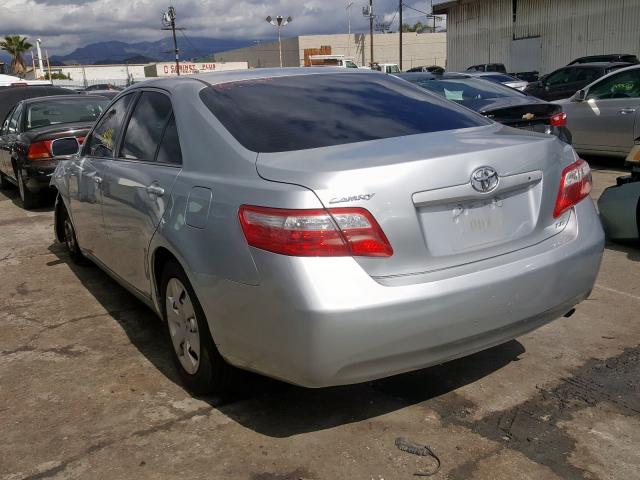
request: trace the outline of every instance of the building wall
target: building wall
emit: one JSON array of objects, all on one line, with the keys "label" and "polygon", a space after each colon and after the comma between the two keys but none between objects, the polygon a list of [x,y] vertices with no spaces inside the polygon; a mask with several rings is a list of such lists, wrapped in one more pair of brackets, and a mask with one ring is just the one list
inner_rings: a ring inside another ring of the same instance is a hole
[{"label": "building wall", "polygon": [[82,81],[86,78],[87,82],[93,82],[106,79],[113,80],[127,80],[127,75],[132,76],[134,80],[140,80],[145,79],[144,64],[137,64],[133,65],[96,65],[74,66],[51,66],[52,72],[60,72],[71,77],[72,81]]},{"label": "building wall", "polygon": [[[248,47],[216,53],[214,58],[218,62],[247,62],[250,68],[280,67],[278,42],[276,42],[263,43]],[[283,66],[287,67],[294,66],[299,66],[298,60],[299,52],[298,36],[293,38],[282,39],[282,44]]]},{"label": "building wall", "polygon": [[[344,55],[353,57],[358,65],[368,65],[370,61],[369,35],[363,34],[339,34],[335,35],[324,35],[302,36],[283,40],[283,65],[287,67],[304,66],[304,50],[324,46],[331,46],[331,53]],[[446,65],[447,54],[446,33],[427,34],[405,33],[403,37],[403,68],[407,69],[413,66],[438,64],[442,66]],[[219,53],[215,55],[216,61],[247,61],[250,68],[273,67],[279,66],[278,45],[277,41]],[[399,63],[399,34],[374,34],[374,61],[382,63]]]},{"label": "building wall", "polygon": [[462,70],[473,64],[497,62],[504,63],[510,72],[512,61],[511,55],[512,40],[539,36],[541,41],[541,58],[540,73],[544,74],[567,64],[576,57],[608,53],[629,53],[640,55],[640,37],[638,23],[640,16],[640,0],[517,0],[517,14],[515,23],[513,19],[513,0],[464,0],[447,9],[447,48],[450,71]]}]

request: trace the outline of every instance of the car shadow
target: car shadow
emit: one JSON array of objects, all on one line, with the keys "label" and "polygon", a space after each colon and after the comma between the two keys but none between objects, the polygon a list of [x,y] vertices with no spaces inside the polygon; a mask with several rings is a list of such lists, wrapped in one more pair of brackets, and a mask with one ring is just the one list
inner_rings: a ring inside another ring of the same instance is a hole
[{"label": "car shadow", "polygon": [[[295,386],[247,372],[240,372],[242,390],[223,397],[198,397],[236,422],[263,435],[280,438],[366,420],[435,398],[481,379],[514,361],[525,352],[524,346],[515,339],[506,343],[473,355],[436,366],[367,383],[338,387],[311,389]],[[66,263],[84,286],[118,323],[134,346],[169,380],[181,386],[163,326],[155,314],[142,303],[94,265],[79,266],[71,262],[66,250],[60,244],[53,244],[48,249],[59,258],[50,264]]]},{"label": "car shadow", "polygon": [[[55,200],[55,193],[56,192],[52,191],[47,193],[41,204],[38,208],[27,210],[30,212],[41,213],[45,213],[50,212],[54,210]],[[21,198],[17,187],[13,187],[2,190],[2,195],[8,199],[17,207],[22,210],[24,210]]]},{"label": "car shadow", "polygon": [[609,250],[625,253],[628,259],[635,262],[640,262],[640,240],[620,241],[613,242],[612,240],[607,240],[605,247]]}]

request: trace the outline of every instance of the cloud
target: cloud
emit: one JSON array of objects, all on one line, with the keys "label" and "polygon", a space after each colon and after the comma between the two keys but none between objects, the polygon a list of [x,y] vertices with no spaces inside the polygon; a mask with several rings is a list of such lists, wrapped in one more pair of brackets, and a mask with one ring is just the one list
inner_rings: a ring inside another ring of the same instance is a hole
[{"label": "cloud", "polygon": [[[63,54],[90,43],[109,40],[129,42],[160,39],[168,33],[160,30],[162,13],[172,1],[166,0],[2,0],[4,4],[0,24],[0,35],[19,34],[42,39],[50,54]],[[283,30],[283,36],[289,37],[304,34],[341,33],[347,31],[346,0],[173,0],[177,12],[179,25],[188,29],[184,32],[190,36],[254,40],[269,40],[275,38],[275,29],[263,20],[269,15],[293,16],[294,21]],[[355,1],[351,11],[352,32],[368,31],[368,20],[363,17],[361,10],[367,0]],[[393,18],[398,6],[398,0],[374,0],[375,13],[382,19],[388,21]],[[425,12],[430,10],[430,0],[409,0],[407,4]],[[412,23],[424,19],[424,15],[411,10],[405,10],[405,22]],[[392,30],[397,30],[398,19],[396,15]]]}]

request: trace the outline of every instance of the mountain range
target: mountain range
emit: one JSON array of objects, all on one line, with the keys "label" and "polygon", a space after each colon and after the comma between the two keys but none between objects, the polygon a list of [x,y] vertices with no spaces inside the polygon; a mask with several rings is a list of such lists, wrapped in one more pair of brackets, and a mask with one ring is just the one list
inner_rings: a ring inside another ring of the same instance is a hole
[{"label": "mountain range", "polygon": [[[76,49],[71,53],[64,55],[54,55],[50,57],[50,65],[73,64],[104,64],[127,63],[147,63],[157,61],[170,61],[174,59],[173,39],[169,36],[160,40],[152,42],[148,41],[132,43],[117,41],[109,41],[93,43]],[[249,41],[198,37],[192,37],[178,36],[178,46],[180,50],[180,58],[184,60],[209,57],[218,52],[249,46],[253,43]],[[10,57],[4,51],[0,55],[0,61],[10,61]],[[30,54],[25,54],[24,58],[30,63]]]}]

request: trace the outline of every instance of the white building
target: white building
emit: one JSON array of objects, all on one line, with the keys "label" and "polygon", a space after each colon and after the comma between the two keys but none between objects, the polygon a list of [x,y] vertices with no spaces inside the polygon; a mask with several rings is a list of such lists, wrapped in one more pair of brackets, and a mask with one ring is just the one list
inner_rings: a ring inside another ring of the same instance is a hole
[{"label": "white building", "polygon": [[[284,39],[282,41],[283,66],[288,67],[304,66],[309,56],[321,54],[342,55],[353,58],[357,65],[361,66],[370,64],[370,38],[368,34],[356,34],[316,35],[302,36]],[[411,32],[403,34],[403,70],[416,66],[435,65],[446,66],[447,56],[446,33],[428,33],[419,34]],[[216,53],[216,61],[247,61],[250,68],[279,67],[279,55],[278,42],[276,41],[239,49]],[[399,33],[375,34],[373,39],[374,51],[374,61],[380,63],[399,63]]]},{"label": "white building", "polygon": [[456,0],[434,5],[434,14],[447,14],[447,37],[448,69],[454,71],[463,70],[472,65],[488,63],[504,63],[509,72],[538,71],[543,75],[567,64],[575,58],[583,56],[611,53],[626,53],[640,55],[640,0]]}]

